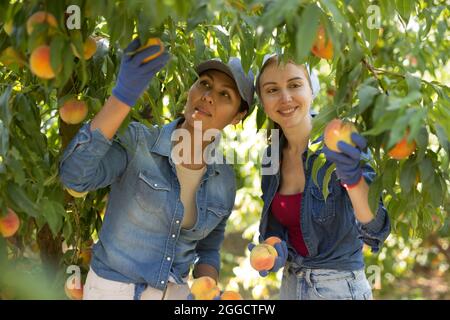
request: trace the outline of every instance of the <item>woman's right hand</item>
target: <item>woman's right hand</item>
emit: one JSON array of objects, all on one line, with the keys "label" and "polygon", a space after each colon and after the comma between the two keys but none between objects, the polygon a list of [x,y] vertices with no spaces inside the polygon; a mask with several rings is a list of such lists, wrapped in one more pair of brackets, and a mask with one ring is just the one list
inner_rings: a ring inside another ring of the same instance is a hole
[{"label": "woman's right hand", "polygon": [[129,55],[140,48],[141,44],[138,38],[132,41],[124,51],[122,58],[116,85],[113,90],[112,93],[117,99],[131,107],[133,106],[144,91],[155,74],[165,66],[169,58],[169,54],[164,52],[152,60],[146,63],[142,63],[143,60],[153,55],[161,50],[160,44],[152,45],[133,55]]}]

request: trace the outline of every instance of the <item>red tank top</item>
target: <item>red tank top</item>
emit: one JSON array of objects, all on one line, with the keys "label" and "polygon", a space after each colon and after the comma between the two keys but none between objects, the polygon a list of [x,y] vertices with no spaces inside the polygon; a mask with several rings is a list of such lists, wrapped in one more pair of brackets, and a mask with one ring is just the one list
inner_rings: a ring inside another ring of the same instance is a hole
[{"label": "red tank top", "polygon": [[297,253],[303,256],[308,256],[308,251],[303,238],[300,222],[300,218],[302,193],[290,195],[282,195],[277,192],[275,195],[271,204],[271,210],[273,215],[282,225],[288,229],[289,243],[296,249]]}]

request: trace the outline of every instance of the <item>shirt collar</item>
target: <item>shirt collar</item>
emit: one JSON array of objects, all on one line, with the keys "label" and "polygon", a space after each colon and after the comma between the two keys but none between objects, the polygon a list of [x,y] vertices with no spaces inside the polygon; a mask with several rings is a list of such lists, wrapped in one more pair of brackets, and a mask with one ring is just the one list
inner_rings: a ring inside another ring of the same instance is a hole
[{"label": "shirt collar", "polygon": [[[174,164],[170,156],[172,148],[172,142],[171,138],[174,131],[179,123],[185,119],[181,117],[163,126],[162,127],[156,140],[156,141],[150,150],[152,153],[156,153],[162,156],[168,157],[170,162],[173,167]],[[221,173],[219,167],[215,162],[211,164],[207,165],[207,169],[206,171],[209,177],[210,176]],[[217,145],[220,141],[214,141],[213,144]]]}]

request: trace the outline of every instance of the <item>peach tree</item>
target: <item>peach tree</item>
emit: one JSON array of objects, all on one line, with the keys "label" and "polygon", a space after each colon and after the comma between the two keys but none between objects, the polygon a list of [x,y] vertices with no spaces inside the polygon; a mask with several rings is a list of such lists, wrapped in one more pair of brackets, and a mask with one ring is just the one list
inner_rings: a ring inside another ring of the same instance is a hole
[{"label": "peach tree", "polygon": [[[240,56],[246,70],[251,69],[256,73],[265,53],[278,52],[300,63],[307,62],[318,71],[322,86],[321,93],[313,104],[320,114],[314,118],[313,138],[319,136],[332,118],[345,118],[353,122],[359,132],[366,136],[372,156],[371,163],[379,175],[370,186],[370,202],[373,208],[381,192],[393,223],[393,232],[405,238],[441,232],[441,236],[448,236],[450,119],[449,61],[449,9],[442,0],[408,1],[404,0],[300,1],[296,0],[264,1],[225,0],[205,1],[121,0],[117,1],[57,0],[0,1],[0,217],[14,211],[19,219],[17,232],[0,237],[0,265],[14,265],[17,270],[31,270],[30,260],[42,261],[45,272],[56,277],[58,285],[64,280],[67,265],[81,265],[84,274],[88,270],[90,248],[101,226],[109,189],[81,194],[63,188],[58,178],[58,163],[65,147],[83,123],[92,119],[112,92],[123,49],[136,35],[144,40],[159,37],[171,54],[171,61],[154,79],[126,121],[139,121],[148,125],[166,123],[182,112],[189,87],[196,75],[193,66],[204,58],[219,57],[226,61],[231,56]],[[269,130],[273,125],[257,105],[244,125]],[[243,176],[258,177],[258,169],[244,175],[238,170],[239,186],[243,188],[249,183]],[[312,167],[315,175],[321,167],[325,158],[319,158]],[[0,283],[9,283],[6,276],[0,276]],[[0,293],[6,297],[15,296],[9,291]],[[254,222],[260,212],[250,214]],[[246,213],[240,211],[238,206],[236,212],[243,217]],[[324,179],[330,179],[332,167]],[[393,148],[401,155],[395,158]],[[252,201],[260,201],[256,195]]]}]

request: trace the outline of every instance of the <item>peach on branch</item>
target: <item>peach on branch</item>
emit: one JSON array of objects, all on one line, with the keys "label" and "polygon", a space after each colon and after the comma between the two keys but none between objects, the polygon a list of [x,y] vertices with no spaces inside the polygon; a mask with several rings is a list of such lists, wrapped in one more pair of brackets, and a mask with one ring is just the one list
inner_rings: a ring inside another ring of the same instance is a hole
[{"label": "peach on branch", "polygon": [[164,46],[160,39],[158,38],[149,38],[146,44],[140,47],[136,50],[136,53],[141,51],[151,46],[159,46],[159,51],[149,56],[142,60],[142,63],[146,63],[154,59],[160,55],[164,52]]},{"label": "peach on branch", "polygon": [[[88,113],[88,109],[87,105],[84,101],[78,100],[74,98],[67,98],[59,109],[59,113],[61,118],[65,123],[70,124],[78,124],[83,121],[86,117]],[[75,197],[80,197],[85,195],[87,193],[77,193],[68,190],[68,192]]]},{"label": "peach on branch", "polygon": [[44,11],[38,11],[29,17],[26,24],[26,27],[28,35],[32,35],[34,28],[37,24],[44,24],[44,23],[48,24],[50,28],[56,28],[57,26],[57,21],[55,17],[51,13]]},{"label": "peach on branch", "polygon": [[410,142],[407,141],[408,139],[409,132],[407,132],[402,139],[398,142],[396,144],[393,148],[389,150],[388,155],[392,158],[398,160],[404,159],[409,157],[413,152],[416,148],[416,142],[413,140]]},{"label": "peach on branch", "polygon": [[[84,43],[83,46],[83,56],[85,60],[89,60],[95,53],[97,49],[97,45],[95,40],[91,37],[88,37]],[[81,59],[81,53],[80,55],[76,48],[72,43],[71,47],[73,52],[75,56]]]},{"label": "peach on branch", "polygon": [[51,51],[49,45],[42,45],[33,50],[29,60],[29,64],[31,72],[40,78],[45,79],[50,79],[54,78],[56,74],[51,65],[50,59],[51,55]]},{"label": "peach on branch", "polygon": [[311,50],[313,54],[317,56],[318,57],[326,59],[331,59],[333,56],[333,45],[331,39],[327,38],[326,32],[324,26],[320,25],[317,32],[315,41]]},{"label": "peach on branch", "polygon": [[0,232],[3,237],[7,238],[13,236],[18,230],[20,226],[20,220],[17,214],[10,208],[7,209],[7,214],[3,216],[0,215]]}]

